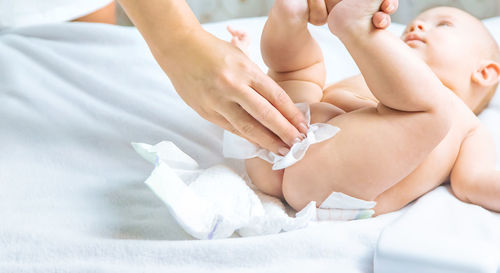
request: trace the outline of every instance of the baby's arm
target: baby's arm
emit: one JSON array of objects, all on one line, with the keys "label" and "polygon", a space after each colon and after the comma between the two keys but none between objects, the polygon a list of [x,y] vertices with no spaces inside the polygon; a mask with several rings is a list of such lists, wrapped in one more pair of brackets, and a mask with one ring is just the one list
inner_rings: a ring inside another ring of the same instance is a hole
[{"label": "baby's arm", "polygon": [[379,11],[382,0],[343,0],[330,12],[329,25],[332,32],[340,38],[347,48],[359,67],[371,91],[382,104],[391,109],[408,112],[416,112],[450,108],[442,105],[450,99],[444,99],[451,94],[425,62],[397,37],[388,31],[374,28],[371,21],[372,15]]},{"label": "baby's arm", "polygon": [[477,129],[474,130],[466,137],[461,146],[458,158],[452,170],[450,180],[453,192],[461,201],[473,203],[494,211],[500,212],[500,171],[495,168],[496,159],[495,144],[492,137],[484,126],[480,125]]}]

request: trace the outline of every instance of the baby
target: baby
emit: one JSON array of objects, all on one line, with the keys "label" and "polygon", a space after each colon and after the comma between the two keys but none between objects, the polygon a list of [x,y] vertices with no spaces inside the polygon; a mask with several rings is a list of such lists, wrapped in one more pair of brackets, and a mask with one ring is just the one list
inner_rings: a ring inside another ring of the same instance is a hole
[{"label": "baby", "polygon": [[341,128],[335,136],[323,142],[311,146],[302,160],[283,170],[273,171],[269,163],[259,158],[246,159],[246,169],[254,185],[265,193],[282,198],[294,209],[301,210],[312,200],[320,204],[335,191],[359,199],[376,202],[375,216],[397,210],[448,180],[454,193],[460,200],[480,205],[494,211],[500,211],[500,171],[495,170],[495,152],[493,139],[476,117],[487,105],[496,90],[500,73],[500,56],[497,44],[480,21],[463,11],[448,7],[435,8],[422,13],[408,25],[401,39],[386,30],[373,28],[372,17],[381,11],[382,0],[342,0],[329,13],[328,24],[331,32],[342,41],[356,62],[362,74],[324,88],[325,80],[325,68],[321,50],[307,29],[308,9],[307,0],[276,0],[263,31],[261,44],[262,54],[271,76],[283,87],[294,102],[310,103],[311,123],[325,123]]}]

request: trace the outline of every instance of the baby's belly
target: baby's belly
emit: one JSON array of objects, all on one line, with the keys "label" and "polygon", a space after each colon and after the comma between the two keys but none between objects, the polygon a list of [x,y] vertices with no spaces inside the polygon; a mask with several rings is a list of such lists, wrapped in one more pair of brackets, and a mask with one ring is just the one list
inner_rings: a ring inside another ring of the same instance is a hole
[{"label": "baby's belly", "polygon": [[[293,187],[301,194],[293,196],[294,207],[304,206],[311,201],[316,201],[319,205],[333,192],[340,192],[364,200],[374,200],[382,193],[391,187],[405,180],[417,181],[416,186],[420,192],[424,186],[428,191],[446,181],[458,154],[462,136],[462,128],[452,128],[446,136],[419,164],[405,174],[396,179],[383,179],[384,169],[388,168],[387,164],[399,164],[399,161],[405,161],[404,155],[399,159],[392,161],[382,160],[378,165],[375,159],[369,161],[373,164],[359,164],[354,160],[349,160],[348,165],[343,161],[343,157],[353,158],[353,154],[347,154],[346,150],[339,149],[340,154],[334,149],[336,145],[332,145],[335,141],[336,136],[332,139],[311,146],[304,158],[299,162],[285,170],[283,178],[283,187],[286,199],[290,203],[286,195],[287,188]],[[343,117],[343,115],[334,118],[328,122],[333,125],[340,124],[344,130],[348,131],[348,116]],[[364,147],[357,147],[353,153],[361,152]],[[361,163],[365,154],[360,153],[359,158]],[[367,145],[370,141],[359,145]],[[408,167],[402,163],[402,168]],[[349,173],[344,172],[348,167]],[[370,149],[369,145],[363,149]],[[339,122],[338,119],[347,119]],[[381,158],[385,156],[381,154]]]}]

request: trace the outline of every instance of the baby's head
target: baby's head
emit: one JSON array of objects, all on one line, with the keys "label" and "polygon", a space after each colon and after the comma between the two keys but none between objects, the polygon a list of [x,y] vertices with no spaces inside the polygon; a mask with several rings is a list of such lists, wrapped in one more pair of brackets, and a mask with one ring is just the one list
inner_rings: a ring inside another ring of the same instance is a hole
[{"label": "baby's head", "polygon": [[428,64],[444,84],[462,99],[477,115],[486,107],[493,96],[498,85],[500,73],[500,53],[498,45],[492,36],[480,20],[461,10],[449,7],[438,7],[426,11],[421,14],[410,23],[401,37]]}]

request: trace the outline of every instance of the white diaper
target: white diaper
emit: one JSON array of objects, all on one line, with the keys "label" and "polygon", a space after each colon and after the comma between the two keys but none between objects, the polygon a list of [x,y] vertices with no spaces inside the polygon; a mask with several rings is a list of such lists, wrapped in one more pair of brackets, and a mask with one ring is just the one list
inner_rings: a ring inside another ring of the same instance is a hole
[{"label": "white diaper", "polygon": [[357,199],[338,192],[333,193],[316,209],[316,202],[312,201],[293,217],[289,216],[283,203],[279,199],[251,189],[247,184],[248,177],[242,177],[226,165],[218,165],[205,169],[201,168],[196,161],[183,152],[171,142],[161,142],[154,146],[140,143],[132,143],[135,150],[144,158],[156,166],[145,182],[151,189],[166,205],[172,216],[183,229],[195,238],[205,239],[228,238],[235,232],[243,236],[252,236],[278,233],[282,231],[289,231],[306,227],[311,221],[334,220],[350,220],[368,218],[374,213],[371,209],[375,206],[375,202],[369,202]]},{"label": "white diaper", "polygon": [[309,105],[305,103],[297,103],[296,105],[305,116],[309,127],[306,138],[300,142],[293,145],[288,153],[284,156],[278,155],[249,142],[245,139],[227,131],[224,132],[223,149],[223,155],[228,158],[247,159],[258,157],[274,165],[271,169],[277,170],[286,168],[294,164],[303,158],[310,145],[324,141],[336,135],[340,130],[340,128],[327,124],[321,123],[317,123],[310,125],[310,112]]}]

